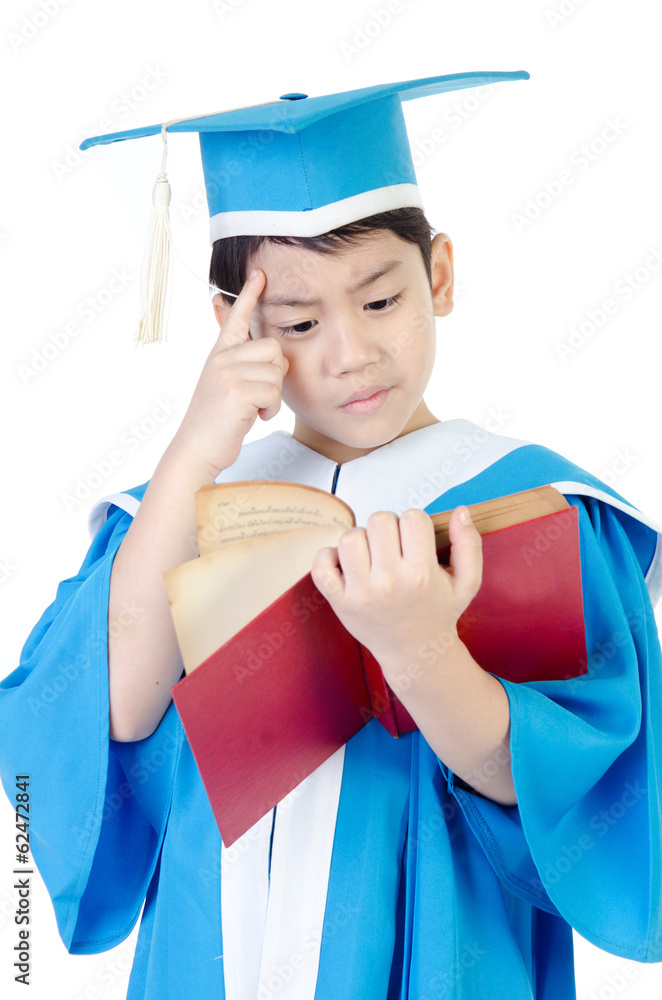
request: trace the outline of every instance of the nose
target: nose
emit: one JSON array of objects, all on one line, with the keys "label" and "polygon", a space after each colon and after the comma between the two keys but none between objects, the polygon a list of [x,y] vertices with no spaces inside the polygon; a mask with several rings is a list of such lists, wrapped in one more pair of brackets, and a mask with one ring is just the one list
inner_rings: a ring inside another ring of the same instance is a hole
[{"label": "nose", "polygon": [[328,362],[330,374],[334,376],[361,372],[370,365],[377,363],[381,357],[381,352],[378,346],[368,332],[354,319],[341,317],[329,332],[328,349]]}]

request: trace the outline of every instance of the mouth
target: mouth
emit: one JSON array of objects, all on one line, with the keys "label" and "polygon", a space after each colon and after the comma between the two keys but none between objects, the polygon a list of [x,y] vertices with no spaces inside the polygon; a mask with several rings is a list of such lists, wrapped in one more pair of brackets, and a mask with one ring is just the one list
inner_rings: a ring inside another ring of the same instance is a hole
[{"label": "mouth", "polygon": [[339,408],[341,411],[349,413],[361,413],[370,412],[380,408],[383,404],[391,387],[372,387],[364,391],[355,393],[348,398]]}]

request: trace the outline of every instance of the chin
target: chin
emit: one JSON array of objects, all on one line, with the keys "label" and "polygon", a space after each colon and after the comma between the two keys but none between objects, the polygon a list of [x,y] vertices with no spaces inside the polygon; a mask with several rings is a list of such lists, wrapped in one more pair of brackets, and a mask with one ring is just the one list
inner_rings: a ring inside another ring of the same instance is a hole
[{"label": "chin", "polygon": [[402,434],[408,421],[397,422],[389,421],[387,425],[381,427],[377,426],[366,426],[362,428],[357,428],[343,434],[339,431],[336,440],[346,446],[358,449],[374,449],[390,442]]}]

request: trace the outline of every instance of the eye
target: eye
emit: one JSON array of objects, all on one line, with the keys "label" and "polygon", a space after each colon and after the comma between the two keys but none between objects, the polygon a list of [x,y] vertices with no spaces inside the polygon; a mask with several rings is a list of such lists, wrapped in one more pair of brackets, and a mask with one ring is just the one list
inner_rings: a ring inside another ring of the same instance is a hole
[{"label": "eye", "polygon": [[[380,311],[392,304],[396,304],[402,297],[402,293],[398,293],[398,294],[385,299],[375,301],[367,304],[368,311]],[[378,307],[374,309],[369,307]]]},{"label": "eye", "polygon": [[[312,330],[317,321],[306,321],[295,325],[287,327],[276,327],[282,337],[291,337],[304,336]],[[383,311],[390,306],[398,303],[402,297],[403,293],[399,293],[391,297],[365,304],[368,311]]]},{"label": "eye", "polygon": [[[312,324],[316,321],[306,321],[292,326],[283,328],[279,327],[277,328],[282,336],[302,336],[308,333],[312,328]],[[307,327],[307,329],[300,329],[303,327]]]}]

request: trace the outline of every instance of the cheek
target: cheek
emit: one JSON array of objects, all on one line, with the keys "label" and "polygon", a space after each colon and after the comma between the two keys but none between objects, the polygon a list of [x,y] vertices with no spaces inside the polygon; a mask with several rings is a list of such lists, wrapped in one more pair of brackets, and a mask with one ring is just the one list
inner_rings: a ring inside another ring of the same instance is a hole
[{"label": "cheek", "polygon": [[387,351],[393,360],[400,362],[404,359],[414,361],[417,365],[423,364],[431,353],[433,357],[436,343],[436,328],[433,315],[424,309],[417,309],[413,308],[405,314],[394,318],[393,324],[389,330]]},{"label": "cheek", "polygon": [[420,378],[429,376],[434,365],[436,348],[436,338],[428,333],[419,332],[408,334],[406,341],[402,339],[393,346],[395,351],[399,351],[399,355],[395,363],[402,370],[407,372],[411,379],[417,382]]}]

